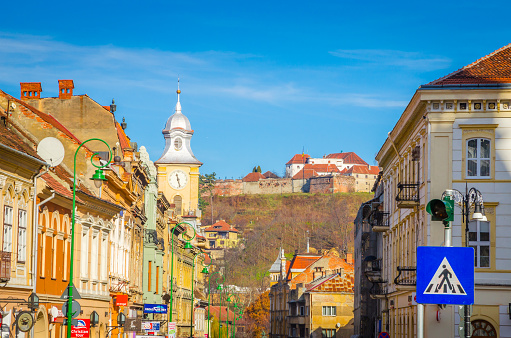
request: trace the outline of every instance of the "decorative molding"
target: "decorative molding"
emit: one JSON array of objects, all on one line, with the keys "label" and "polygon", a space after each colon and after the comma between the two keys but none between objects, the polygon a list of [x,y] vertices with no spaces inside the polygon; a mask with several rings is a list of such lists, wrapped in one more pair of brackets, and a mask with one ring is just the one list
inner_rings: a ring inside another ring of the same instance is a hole
[{"label": "decorative molding", "polygon": [[17,195],[22,191],[23,183],[18,181],[15,181],[15,185],[14,190],[16,195]]},{"label": "decorative molding", "polygon": [[0,174],[0,190],[4,188],[7,178],[7,176]]}]

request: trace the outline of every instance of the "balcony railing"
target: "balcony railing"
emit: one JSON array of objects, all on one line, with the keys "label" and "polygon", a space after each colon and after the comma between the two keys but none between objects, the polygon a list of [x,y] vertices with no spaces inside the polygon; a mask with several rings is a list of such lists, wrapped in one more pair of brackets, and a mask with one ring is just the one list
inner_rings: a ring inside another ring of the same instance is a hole
[{"label": "balcony railing", "polygon": [[384,298],[388,293],[386,285],[385,286],[386,281],[380,281],[382,282],[374,283],[370,290],[370,294],[371,298]]},{"label": "balcony railing", "polygon": [[397,187],[398,191],[396,198],[397,203],[398,201],[398,207],[403,208],[409,208],[413,207],[417,205],[419,201],[419,183],[398,183]]},{"label": "balcony railing", "polygon": [[389,224],[390,224],[389,220],[390,212],[374,211],[370,217],[370,221],[372,226],[372,230],[375,232],[383,232],[388,230],[389,228]]},{"label": "balcony railing", "polygon": [[398,274],[394,280],[395,285],[408,286],[415,286],[416,284],[416,266],[398,266],[397,269],[399,273]]},{"label": "balcony railing", "polygon": [[11,268],[11,252],[8,252],[0,251],[0,282],[6,282],[10,280],[11,276],[10,272]]}]

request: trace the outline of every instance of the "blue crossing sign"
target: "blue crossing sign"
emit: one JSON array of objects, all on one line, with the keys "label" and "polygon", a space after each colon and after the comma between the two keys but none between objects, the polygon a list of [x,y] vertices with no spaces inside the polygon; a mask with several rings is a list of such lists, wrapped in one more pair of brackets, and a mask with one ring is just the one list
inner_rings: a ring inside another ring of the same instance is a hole
[{"label": "blue crossing sign", "polygon": [[422,246],[417,248],[417,274],[416,297],[417,303],[426,304],[449,304],[468,305],[474,303],[474,249],[470,247],[442,247]]}]

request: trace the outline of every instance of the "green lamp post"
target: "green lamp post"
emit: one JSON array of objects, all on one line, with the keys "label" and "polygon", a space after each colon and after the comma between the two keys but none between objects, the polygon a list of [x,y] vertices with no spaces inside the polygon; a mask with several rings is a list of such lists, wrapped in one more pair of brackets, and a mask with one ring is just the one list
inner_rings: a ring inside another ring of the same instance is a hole
[{"label": "green lamp post", "polygon": [[[180,222],[172,229],[171,234],[171,270],[170,269],[171,275],[170,291],[169,318],[169,322],[172,322],[173,308],[173,266],[174,258],[173,260],[174,254],[174,231],[182,224],[186,224],[191,227],[194,231],[194,238],[195,236],[195,229],[189,223],[185,222]],[[190,249],[194,247],[187,240],[184,247],[186,249]]]},{"label": "green lamp post", "polygon": [[[232,303],[230,302],[234,302],[234,307],[233,311],[234,315],[234,327],[232,336],[235,337],[235,333],[236,327],[235,328],[236,322],[236,312],[235,312],[238,307],[237,303],[239,303],[239,298],[237,294],[231,293],[232,294],[228,295],[227,302]],[[229,321],[229,307],[228,305],[227,309],[228,323]],[[229,334],[229,326],[228,328],[228,336]],[[235,299],[236,297],[236,303],[235,301],[234,297]]]},{"label": "green lamp post", "polygon": [[111,162],[112,154],[110,147],[104,140],[97,138],[91,138],[81,143],[75,152],[74,159],[73,186],[72,212],[71,229],[71,237],[70,260],[69,282],[68,293],[68,304],[67,317],[67,338],[71,338],[71,330],[73,314],[72,310],[73,294],[73,290],[74,250],[75,215],[76,203],[76,161],[78,152],[85,143],[92,141],[99,141],[104,143],[108,147],[109,153],[109,159],[105,165],[96,165],[93,161],[97,153],[94,153],[91,157],[91,164],[97,168],[92,178],[96,187],[101,188],[102,183],[107,180],[102,169],[108,166]]},{"label": "green lamp post", "polygon": [[[213,276],[213,275],[218,274],[218,275],[215,280],[217,284],[217,291],[221,291],[223,288],[222,283],[219,283],[218,280],[219,278],[223,278],[223,283],[225,283],[225,276],[224,276],[219,272],[221,271],[212,272],[209,276],[208,299],[208,336],[210,336],[210,317],[211,297],[211,280]],[[221,320],[220,322],[221,314],[221,307],[220,305],[219,318],[219,338],[220,336],[220,328]],[[221,298],[221,294],[220,292],[220,296]]]},{"label": "green lamp post", "polygon": [[[211,297],[211,279],[213,275],[218,274],[216,281],[218,285],[216,290],[221,290],[221,283],[218,283],[218,278],[219,278],[223,277],[225,283],[225,277],[222,276],[219,271],[217,271],[210,274],[208,280],[209,284],[208,291],[208,313],[207,317],[208,323],[208,338],[211,334],[210,329],[210,317]],[[210,258],[210,262],[206,267],[205,265],[205,269],[212,265],[212,261],[211,257],[208,253],[204,253]]]}]

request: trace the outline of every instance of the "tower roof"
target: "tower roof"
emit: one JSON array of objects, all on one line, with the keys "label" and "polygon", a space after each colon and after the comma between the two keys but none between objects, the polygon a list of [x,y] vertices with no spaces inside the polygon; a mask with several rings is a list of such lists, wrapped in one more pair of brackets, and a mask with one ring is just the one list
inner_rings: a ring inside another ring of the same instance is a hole
[{"label": "tower roof", "polygon": [[178,88],[176,92],[177,94],[177,102],[175,108],[175,113],[171,116],[169,118],[166,123],[165,130],[177,129],[181,129],[187,131],[192,131],[190,122],[188,118],[183,114],[182,115],[180,100],[180,94],[181,92],[179,88],[179,79],[178,81]]}]

